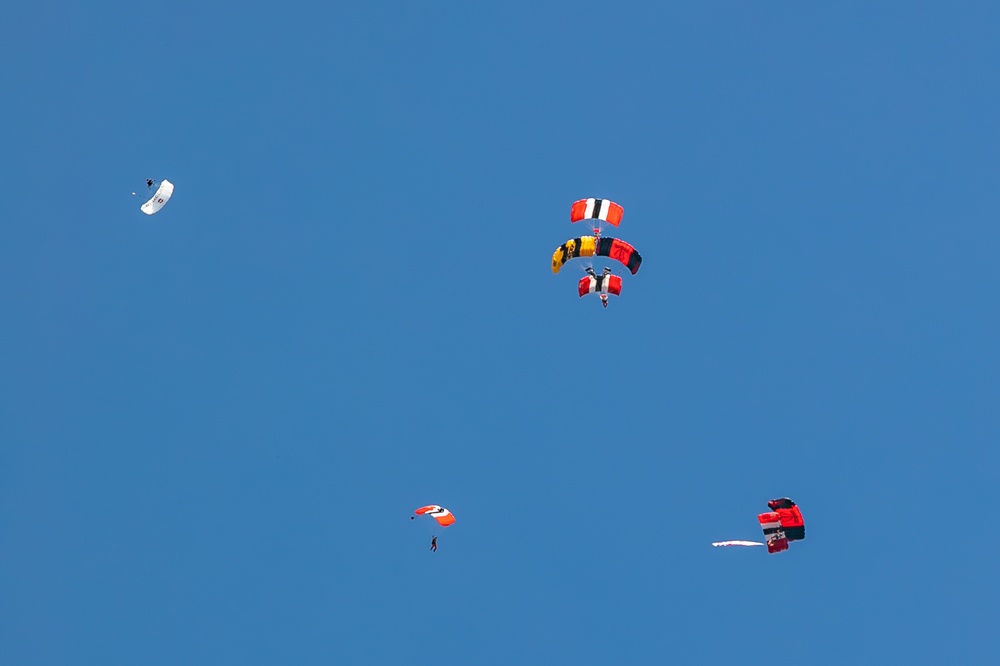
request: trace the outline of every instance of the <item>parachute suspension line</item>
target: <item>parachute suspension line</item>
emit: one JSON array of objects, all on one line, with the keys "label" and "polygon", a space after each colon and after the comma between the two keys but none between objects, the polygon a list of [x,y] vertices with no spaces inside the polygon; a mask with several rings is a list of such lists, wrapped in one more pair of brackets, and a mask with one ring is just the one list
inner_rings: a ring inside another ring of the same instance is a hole
[{"label": "parachute suspension line", "polygon": [[587,271],[588,268],[595,271],[593,261],[594,257],[585,257],[587,258],[582,258],[575,262],[577,271],[580,271],[581,275],[590,275]]},{"label": "parachute suspension line", "polygon": [[602,237],[603,232],[607,227],[608,223],[600,218],[598,218],[592,221],[595,223],[595,229],[594,229],[596,237],[599,239]]}]

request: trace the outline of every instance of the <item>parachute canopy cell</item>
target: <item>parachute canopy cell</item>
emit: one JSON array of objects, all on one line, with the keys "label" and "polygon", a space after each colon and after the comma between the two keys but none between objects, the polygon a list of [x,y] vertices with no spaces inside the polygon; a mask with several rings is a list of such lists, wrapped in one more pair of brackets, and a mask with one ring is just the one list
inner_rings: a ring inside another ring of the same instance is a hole
[{"label": "parachute canopy cell", "polygon": [[623,207],[607,199],[588,198],[577,201],[571,206],[571,222],[575,223],[587,219],[601,220],[617,227],[621,222],[623,215]]},{"label": "parachute canopy cell", "polygon": [[141,211],[148,215],[153,215],[162,209],[172,196],[174,189],[174,185],[169,181],[165,179],[160,182],[156,191],[150,199],[141,206]]},{"label": "parachute canopy cell", "polygon": [[622,280],[620,276],[612,275],[599,275],[595,276],[587,276],[581,279],[578,284],[578,292],[580,297],[593,293],[620,295],[622,287]]},{"label": "parachute canopy cell", "polygon": [[642,258],[632,245],[619,239],[601,237],[598,241],[597,245],[596,256],[605,256],[620,262],[628,268],[633,275],[637,273],[641,264]]},{"label": "parachute canopy cell", "polygon": [[447,527],[455,523],[455,516],[447,509],[437,505],[426,505],[415,510],[415,515],[428,515],[432,517],[443,527]]},{"label": "parachute canopy cell", "polygon": [[593,236],[585,236],[568,240],[555,251],[552,258],[552,269],[553,273],[558,273],[566,262],[578,257],[591,257],[595,255],[597,247],[597,238]]}]

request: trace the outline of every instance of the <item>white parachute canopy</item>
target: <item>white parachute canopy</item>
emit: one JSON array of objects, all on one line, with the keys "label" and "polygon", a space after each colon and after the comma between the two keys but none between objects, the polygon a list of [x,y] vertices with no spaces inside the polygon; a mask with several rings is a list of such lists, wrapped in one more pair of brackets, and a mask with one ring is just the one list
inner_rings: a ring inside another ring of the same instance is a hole
[{"label": "white parachute canopy", "polygon": [[165,179],[160,182],[156,191],[150,199],[141,206],[141,211],[148,215],[152,215],[162,209],[164,205],[168,202],[174,190],[174,185],[169,181]]},{"label": "white parachute canopy", "polygon": [[731,541],[714,542],[710,545],[714,547],[744,546],[748,547],[757,546],[763,546],[766,544],[758,542],[741,540],[729,540]]}]

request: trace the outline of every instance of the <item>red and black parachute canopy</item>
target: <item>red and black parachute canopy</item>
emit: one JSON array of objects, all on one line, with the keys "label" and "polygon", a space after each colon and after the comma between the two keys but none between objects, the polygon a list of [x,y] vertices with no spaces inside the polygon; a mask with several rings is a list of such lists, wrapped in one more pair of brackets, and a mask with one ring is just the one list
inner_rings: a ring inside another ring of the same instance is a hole
[{"label": "red and black parachute canopy", "polygon": [[780,552],[788,549],[788,542],[805,539],[804,519],[801,512],[797,505],[790,498],[780,498],[767,502],[768,506],[772,511],[758,515],[758,519],[764,534],[767,539],[768,553]]}]

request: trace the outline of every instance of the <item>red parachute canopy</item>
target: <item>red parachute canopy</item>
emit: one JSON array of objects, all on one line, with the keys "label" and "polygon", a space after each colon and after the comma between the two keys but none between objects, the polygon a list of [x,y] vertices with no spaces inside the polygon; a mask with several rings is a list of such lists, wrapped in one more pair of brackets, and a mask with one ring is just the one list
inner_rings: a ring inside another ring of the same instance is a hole
[{"label": "red parachute canopy", "polygon": [[429,515],[435,519],[442,527],[447,527],[455,523],[455,516],[447,509],[437,505],[428,505],[415,510],[415,515]]},{"label": "red parachute canopy", "polygon": [[595,219],[604,221],[616,227],[620,224],[623,216],[623,207],[607,199],[588,198],[577,201],[571,206],[571,222],[575,223],[585,219]]},{"label": "red parachute canopy", "polygon": [[790,498],[780,498],[767,502],[771,512],[759,514],[758,519],[767,541],[768,553],[774,553],[787,550],[790,541],[801,540],[805,538],[804,520],[800,510]]},{"label": "red parachute canopy", "polygon": [[633,275],[637,273],[640,267],[642,259],[641,256],[632,245],[620,239],[607,237],[601,237],[597,239],[596,256],[606,256],[619,262],[625,265]]},{"label": "red parachute canopy", "polygon": [[581,279],[578,284],[578,292],[580,297],[595,293],[620,295],[622,287],[622,280],[620,276],[612,275],[600,275],[596,276],[587,276]]}]

